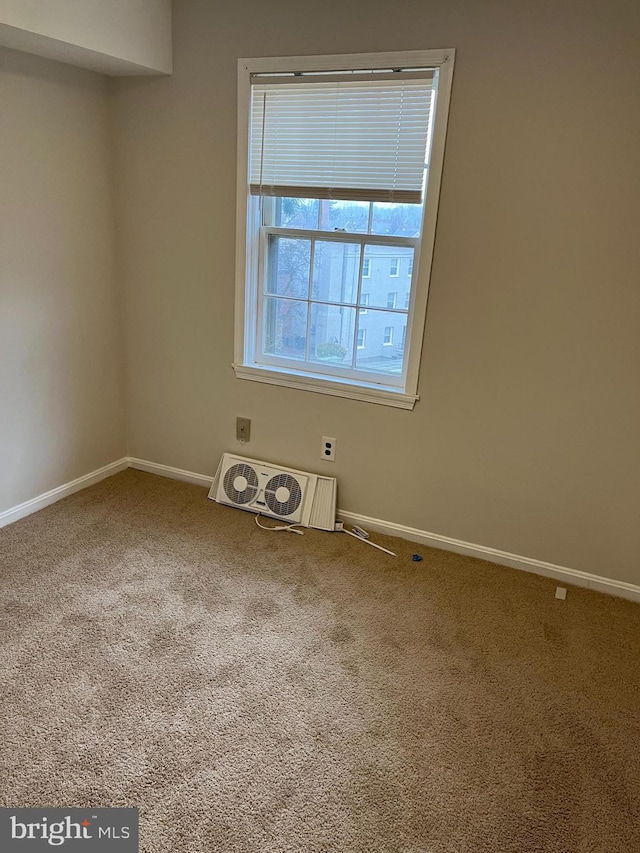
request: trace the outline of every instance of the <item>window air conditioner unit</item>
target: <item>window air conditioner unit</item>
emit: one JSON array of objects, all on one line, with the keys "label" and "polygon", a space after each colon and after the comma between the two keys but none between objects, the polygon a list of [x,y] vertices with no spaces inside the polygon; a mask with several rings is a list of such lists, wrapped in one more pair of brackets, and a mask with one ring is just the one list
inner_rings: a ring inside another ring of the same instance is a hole
[{"label": "window air conditioner unit", "polygon": [[224,453],[220,462],[208,497],[216,502],[304,526],[331,531],[335,530],[337,483],[335,478],[318,475],[231,454]]}]

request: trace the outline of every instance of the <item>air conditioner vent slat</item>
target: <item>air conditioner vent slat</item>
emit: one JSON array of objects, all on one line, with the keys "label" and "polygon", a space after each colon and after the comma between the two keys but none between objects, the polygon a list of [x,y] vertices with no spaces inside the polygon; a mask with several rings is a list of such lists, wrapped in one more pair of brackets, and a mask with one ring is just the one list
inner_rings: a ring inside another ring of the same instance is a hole
[{"label": "air conditioner vent slat", "polygon": [[336,482],[335,478],[331,478],[319,477],[318,480],[310,520],[310,526],[317,528],[329,530],[334,530],[335,525],[336,507]]}]

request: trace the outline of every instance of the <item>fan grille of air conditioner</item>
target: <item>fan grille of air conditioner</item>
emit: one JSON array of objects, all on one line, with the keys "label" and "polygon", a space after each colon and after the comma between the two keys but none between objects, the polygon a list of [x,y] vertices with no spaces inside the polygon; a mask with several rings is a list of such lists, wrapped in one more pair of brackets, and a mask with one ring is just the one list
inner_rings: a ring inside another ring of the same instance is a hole
[{"label": "fan grille of air conditioner", "polygon": [[285,516],[292,515],[300,505],[302,498],[302,491],[298,482],[293,476],[287,473],[280,473],[273,477],[268,483],[265,489],[265,501],[270,510],[275,514]]},{"label": "fan grille of air conditioner", "polygon": [[[224,490],[229,499],[234,503],[243,504],[249,503],[256,497],[258,490],[258,480],[254,469],[249,465],[245,463],[238,463],[229,468],[225,474],[223,484]],[[242,485],[242,489],[237,487]]]}]

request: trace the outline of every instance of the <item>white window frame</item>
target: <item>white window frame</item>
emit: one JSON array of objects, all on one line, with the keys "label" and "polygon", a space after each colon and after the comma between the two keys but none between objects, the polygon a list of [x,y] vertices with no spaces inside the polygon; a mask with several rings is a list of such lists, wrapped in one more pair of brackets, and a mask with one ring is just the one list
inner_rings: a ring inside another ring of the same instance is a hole
[{"label": "white window frame", "polygon": [[397,291],[390,292],[390,290],[387,294],[387,306],[386,304],[387,309],[395,309],[397,306],[397,295],[398,297]]},{"label": "white window frame", "polygon": [[[357,333],[356,343],[357,349],[364,349],[366,346],[366,329],[360,328]],[[362,333],[362,344],[359,343],[359,337]]]},{"label": "white window frame", "polygon": [[[393,336],[394,326],[385,326],[383,333],[383,346],[393,346],[393,340],[394,334]],[[387,336],[387,331],[389,332],[388,339],[386,341]]]},{"label": "white window frame", "polygon": [[360,316],[368,314],[368,309],[370,298],[370,293],[361,293],[360,298],[360,305],[359,312]]},{"label": "white window frame", "polygon": [[[397,257],[392,257],[390,260],[390,270],[389,277],[399,277],[400,259]],[[395,272],[393,271],[395,267]]]},{"label": "white window frame", "polygon": [[[423,342],[429,283],[433,253],[455,53],[455,49],[294,57],[238,59],[238,170],[236,224],[236,280],[234,370],[238,378],[409,409],[413,408],[418,398],[419,365]],[[248,204],[249,121],[251,97],[251,75],[303,71],[348,71],[392,67],[438,69],[438,78],[435,99],[435,119],[432,125],[430,154],[423,214],[422,237],[414,259],[414,290],[407,320],[409,342],[405,349],[404,387],[394,388],[380,382],[307,372],[299,372],[287,367],[258,363],[254,352],[259,309],[254,289],[258,278],[258,241],[254,238],[261,228],[256,204]]]},{"label": "white window frame", "polygon": [[362,278],[371,278],[371,258],[363,258]]}]

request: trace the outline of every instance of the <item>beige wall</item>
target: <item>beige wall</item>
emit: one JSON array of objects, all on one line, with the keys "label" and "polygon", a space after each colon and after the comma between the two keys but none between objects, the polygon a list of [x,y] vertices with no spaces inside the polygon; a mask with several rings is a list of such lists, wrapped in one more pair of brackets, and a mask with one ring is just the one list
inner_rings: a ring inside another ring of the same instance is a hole
[{"label": "beige wall", "polygon": [[0,0],[0,44],[107,73],[137,73],[136,66],[156,72],[169,73],[172,65],[171,44],[171,0]]},{"label": "beige wall", "polygon": [[114,276],[109,107],[105,81],[95,74],[0,48],[0,319],[0,512],[125,456],[123,373],[119,296]]},{"label": "beige wall", "polygon": [[[629,582],[640,583],[639,331],[640,327],[639,246],[637,227],[639,181],[637,37],[640,7],[625,0],[566,2],[507,0],[428,2],[326,2],[305,5],[289,0],[228,4],[181,0],[174,7],[175,74],[171,79],[116,81],[118,194],[128,339],[129,452],[134,456],[210,474],[223,450],[241,450],[233,435],[237,413],[254,419],[248,455],[337,475],[344,509]],[[234,379],[231,367],[233,344],[236,59],[242,56],[443,48],[458,49],[418,406],[410,412]],[[323,433],[337,437],[336,465],[319,462],[319,442]]]}]

